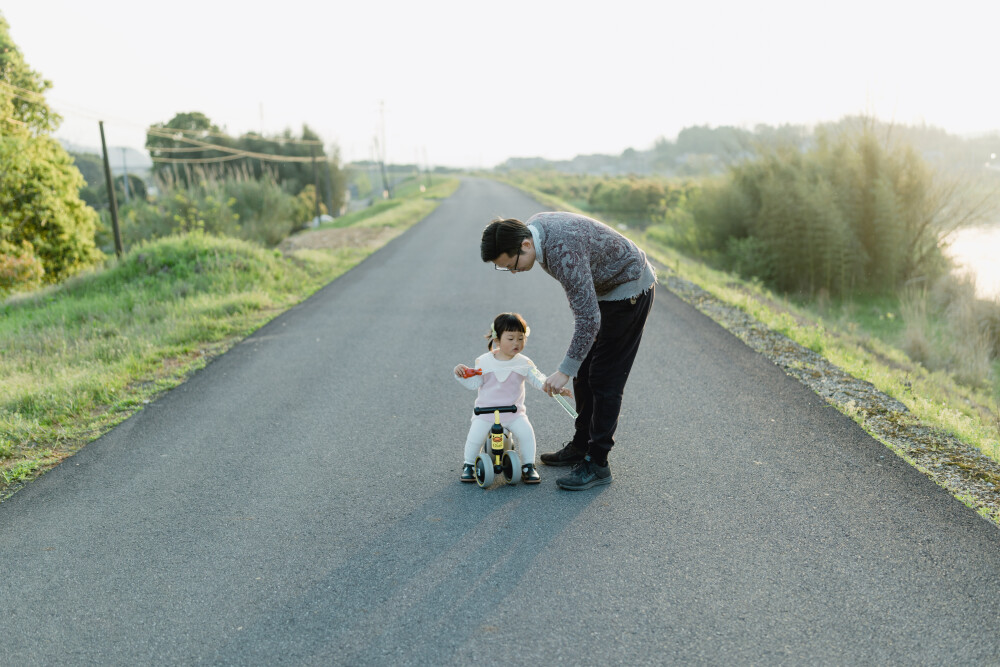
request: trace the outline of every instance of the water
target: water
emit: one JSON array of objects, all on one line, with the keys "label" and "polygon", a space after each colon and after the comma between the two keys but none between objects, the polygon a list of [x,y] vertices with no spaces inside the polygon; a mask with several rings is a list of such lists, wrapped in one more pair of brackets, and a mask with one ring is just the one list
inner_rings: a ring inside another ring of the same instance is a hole
[{"label": "water", "polygon": [[946,252],[949,257],[953,258],[960,267],[961,271],[973,274],[976,280],[976,292],[978,297],[983,299],[1000,300],[1000,224],[986,227],[977,227],[960,230],[955,233],[953,240]]}]

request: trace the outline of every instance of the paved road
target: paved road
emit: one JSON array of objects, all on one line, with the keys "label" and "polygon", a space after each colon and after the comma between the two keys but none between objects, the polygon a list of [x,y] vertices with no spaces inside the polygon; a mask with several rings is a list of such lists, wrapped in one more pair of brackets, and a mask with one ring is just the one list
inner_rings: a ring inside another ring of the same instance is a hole
[{"label": "paved road", "polygon": [[[482,334],[497,311],[517,309],[533,328],[526,353],[548,371],[558,363],[570,334],[571,318],[557,283],[539,270],[516,276],[494,272],[478,260],[478,233],[493,215],[528,217],[539,205],[503,185],[470,179],[430,217],[305,303],[287,313],[0,507],[0,663],[12,665],[93,664],[497,664],[514,660],[593,664],[1000,664],[1000,532],[887,452],[850,421],[697,312],[661,288],[633,374],[612,462],[615,482],[602,489],[570,494],[554,487],[555,471],[542,467],[542,485],[483,489],[458,483],[458,469],[473,396],[448,377],[451,368],[485,350]],[[555,402],[530,389],[529,406],[542,451],[554,448],[571,425]]]}]

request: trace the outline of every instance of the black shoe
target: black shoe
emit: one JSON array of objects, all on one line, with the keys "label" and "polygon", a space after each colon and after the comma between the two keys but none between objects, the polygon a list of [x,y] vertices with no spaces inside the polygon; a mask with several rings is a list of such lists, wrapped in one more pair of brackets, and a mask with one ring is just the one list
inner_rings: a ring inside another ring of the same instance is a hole
[{"label": "black shoe", "polygon": [[460,480],[461,478],[461,482],[474,482],[475,480],[474,466],[471,464],[464,464],[462,470]]},{"label": "black shoe", "polygon": [[521,469],[521,478],[523,483],[528,484],[536,484],[540,483],[540,476],[535,468],[534,464],[524,464]]},{"label": "black shoe", "polygon": [[611,484],[612,478],[609,465],[602,466],[595,464],[588,455],[581,462],[574,466],[569,475],[556,479],[556,484],[562,489],[575,491],[588,489],[594,486]]},{"label": "black shoe", "polygon": [[586,451],[575,447],[571,441],[562,448],[558,452],[541,454],[540,459],[543,463],[549,466],[564,466],[575,465],[583,460]]}]

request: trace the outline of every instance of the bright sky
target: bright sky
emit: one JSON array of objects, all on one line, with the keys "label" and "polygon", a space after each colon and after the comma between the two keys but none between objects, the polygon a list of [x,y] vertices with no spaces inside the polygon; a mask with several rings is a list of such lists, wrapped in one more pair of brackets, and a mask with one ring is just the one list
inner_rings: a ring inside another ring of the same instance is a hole
[{"label": "bright sky", "polygon": [[389,162],[490,168],[511,156],[568,159],[576,155],[649,149],[659,136],[674,140],[681,129],[693,125],[812,124],[864,112],[902,123],[927,123],[957,134],[1000,130],[996,66],[1000,59],[1000,1],[962,0],[928,3],[874,0],[829,2],[720,0],[577,2],[566,0],[423,0],[247,1],[183,0],[154,4],[121,0],[3,0],[0,10],[29,65],[54,84],[47,99],[66,119],[56,135],[83,144],[99,146],[98,119],[104,120],[109,145],[143,147],[147,124],[167,121],[180,111],[201,111],[233,135],[252,130],[272,134],[309,124],[348,161],[371,157],[383,106],[385,142]]}]

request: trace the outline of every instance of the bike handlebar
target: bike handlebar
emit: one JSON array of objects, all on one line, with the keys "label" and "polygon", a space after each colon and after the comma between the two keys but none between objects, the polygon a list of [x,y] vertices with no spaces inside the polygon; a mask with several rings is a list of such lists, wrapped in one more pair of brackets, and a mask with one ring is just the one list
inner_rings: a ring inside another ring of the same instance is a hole
[{"label": "bike handlebar", "polygon": [[516,405],[509,405],[507,406],[485,407],[474,407],[474,414],[476,415],[492,413],[498,411],[502,413],[515,413],[519,410]]}]

